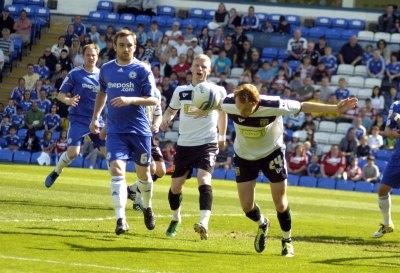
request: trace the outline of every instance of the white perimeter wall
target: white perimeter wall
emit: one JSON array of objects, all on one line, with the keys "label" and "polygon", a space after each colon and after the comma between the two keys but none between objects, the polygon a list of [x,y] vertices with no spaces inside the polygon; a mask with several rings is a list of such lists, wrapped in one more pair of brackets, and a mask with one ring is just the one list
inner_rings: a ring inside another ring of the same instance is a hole
[{"label": "white perimeter wall", "polygon": [[[368,21],[376,21],[380,13],[366,12],[358,12],[350,10],[341,9],[335,10],[327,10],[310,7],[304,8],[284,6],[286,7],[269,6],[265,4],[263,5],[256,6],[256,12],[284,14],[291,14],[298,15],[302,17],[316,17],[320,16],[335,17],[340,17],[348,19],[362,19]],[[96,9],[98,0],[58,0],[58,9],[53,12],[68,15],[76,15],[74,14],[87,15],[91,11]],[[187,9],[193,7],[202,7],[208,9],[216,9],[218,5],[218,2],[197,1],[177,0],[158,0],[159,5],[170,5],[175,7],[178,9]],[[249,4],[231,4],[226,2],[225,2],[228,9],[235,7],[240,12],[246,12],[248,8]],[[114,4],[125,3],[125,0],[114,0]],[[5,0],[9,3],[13,1],[10,0]]]}]

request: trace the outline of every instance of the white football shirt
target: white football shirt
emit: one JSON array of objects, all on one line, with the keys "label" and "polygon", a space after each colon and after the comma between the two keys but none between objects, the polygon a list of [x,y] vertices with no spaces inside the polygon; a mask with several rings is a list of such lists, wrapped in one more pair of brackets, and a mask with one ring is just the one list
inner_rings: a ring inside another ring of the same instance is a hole
[{"label": "white football shirt", "polygon": [[301,103],[293,100],[283,100],[276,96],[272,96],[260,95],[260,102],[256,111],[246,118],[241,117],[232,94],[229,94],[224,100],[221,106],[223,111],[227,113],[229,118],[233,119],[236,133],[236,138],[234,144],[234,152],[240,157],[247,160],[257,160],[266,157],[278,148],[284,146],[283,137],[284,130],[283,125],[282,115],[296,114],[300,112],[301,108]]},{"label": "white football shirt", "polygon": [[[215,110],[208,111],[208,115],[204,117],[196,118],[192,112],[197,108],[192,104],[193,84],[188,84],[190,85],[178,86],[174,91],[169,107],[175,110],[180,110],[179,134],[178,143],[179,146],[197,146],[212,143],[218,143],[217,132],[217,125],[219,113]],[[215,85],[215,88],[219,88],[225,98],[226,95],[226,91],[223,87]]]}]

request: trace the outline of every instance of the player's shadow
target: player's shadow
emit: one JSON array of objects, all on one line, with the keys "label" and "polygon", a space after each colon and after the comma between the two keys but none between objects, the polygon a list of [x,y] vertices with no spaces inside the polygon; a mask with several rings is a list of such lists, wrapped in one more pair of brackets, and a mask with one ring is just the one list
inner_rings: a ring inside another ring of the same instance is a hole
[{"label": "player's shadow", "polygon": [[164,252],[178,253],[187,254],[200,254],[198,253],[207,254],[227,255],[230,256],[254,256],[254,254],[246,253],[239,251],[233,251],[227,252],[219,251],[197,250],[199,249],[191,250],[185,249],[169,248],[165,248],[153,247],[155,248],[147,247],[136,247],[132,246],[128,247],[93,247],[81,245],[66,243],[66,245],[70,247],[73,251],[98,252],[141,252],[145,253]]},{"label": "player's shadow", "polygon": [[[358,257],[354,256],[352,257],[340,258],[328,259],[317,261],[311,262],[314,263],[328,265],[340,266],[344,266],[347,268],[348,266],[357,267],[373,267],[386,268],[390,268],[394,269],[396,267],[400,267],[400,263],[399,259],[400,255],[397,250],[393,255],[381,255],[383,254],[373,256],[363,257]],[[388,259],[391,259],[391,261],[399,261],[396,263],[393,262],[389,263],[387,261]],[[378,260],[382,260],[381,262]]]},{"label": "player's shadow", "polygon": [[400,246],[400,245],[398,241],[385,241],[373,239],[361,238],[356,238],[345,236],[296,236],[295,238],[294,236],[294,241],[301,241],[314,243],[327,244],[353,245],[356,246],[387,246],[385,247],[394,246]]},{"label": "player's shadow", "polygon": [[17,200],[19,201],[13,200],[1,200],[0,198],[0,203],[4,204],[17,205],[32,207],[37,207],[54,208],[73,209],[92,210],[109,211],[113,211],[113,208],[109,207],[109,208],[90,206],[82,206],[62,205],[57,205],[45,203],[36,203],[31,201],[25,200]]}]

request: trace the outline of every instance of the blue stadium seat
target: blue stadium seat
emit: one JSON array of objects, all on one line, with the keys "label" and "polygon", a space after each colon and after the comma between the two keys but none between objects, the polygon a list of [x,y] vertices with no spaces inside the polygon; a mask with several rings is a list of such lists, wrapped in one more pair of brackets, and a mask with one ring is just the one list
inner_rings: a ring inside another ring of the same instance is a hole
[{"label": "blue stadium seat", "polygon": [[287,22],[293,26],[299,26],[301,21],[300,20],[300,16],[296,15],[286,15]]},{"label": "blue stadium seat", "polygon": [[152,21],[158,22],[156,23],[161,27],[165,25],[166,25],[167,19],[168,18],[170,17],[167,16],[153,16],[152,19]]},{"label": "blue stadium seat", "polygon": [[41,154],[41,152],[35,152],[31,154],[30,164],[33,164],[38,165],[37,158],[38,160],[38,158]]},{"label": "blue stadium seat", "polygon": [[365,30],[365,20],[357,19],[352,19],[348,21],[348,29],[354,29],[361,30]]},{"label": "blue stadium seat", "polygon": [[24,5],[29,5],[29,0],[12,0],[12,4],[15,5],[22,5],[26,6]]},{"label": "blue stadium seat", "polygon": [[157,15],[164,15],[172,17],[175,16],[175,8],[173,6],[169,6],[163,5],[165,6],[158,6],[157,9]]},{"label": "blue stadium seat", "polygon": [[104,22],[108,22],[110,23],[117,24],[119,22],[120,16],[118,13],[107,13],[104,18]]},{"label": "blue stadium seat", "polygon": [[317,17],[315,21],[315,27],[327,27],[327,28],[331,27],[332,20],[330,19],[332,18],[326,17]]},{"label": "blue stadium seat", "polygon": [[228,171],[227,169],[226,176],[226,180],[231,180],[235,181],[236,179],[236,173],[235,169],[229,169]]},{"label": "blue stadium seat", "polygon": [[391,194],[394,195],[400,195],[400,189],[392,189]]},{"label": "blue stadium seat", "polygon": [[42,27],[45,26],[49,27],[50,21],[50,12],[49,8],[45,7],[38,7],[36,11],[36,17],[38,21],[38,22]]},{"label": "blue stadium seat", "polygon": [[268,14],[264,13],[256,13],[254,14],[258,17],[260,25],[264,24],[265,21],[268,20],[269,16],[268,18]]},{"label": "blue stadium seat", "polygon": [[281,14],[270,14],[269,17],[269,19],[273,25],[278,25],[280,17],[281,17]]},{"label": "blue stadium seat", "polygon": [[209,20],[205,19],[195,18],[196,26],[197,26],[196,28],[197,30],[201,30],[203,27],[207,27],[207,26],[209,22]]},{"label": "blue stadium seat", "polygon": [[377,193],[378,192],[378,188],[380,183],[374,183],[373,192],[373,193]]},{"label": "blue stadium seat", "polygon": [[13,158],[13,153],[14,155],[13,151],[7,149],[3,149],[1,150],[0,151],[0,162],[12,162]]},{"label": "blue stadium seat", "polygon": [[296,71],[300,64],[301,63],[297,60],[290,60],[288,63],[289,67],[294,71]]},{"label": "blue stadium seat", "polygon": [[28,164],[30,163],[31,153],[26,151],[18,151],[14,152],[13,162],[21,164]]},{"label": "blue stadium seat", "polygon": [[332,23],[332,27],[335,28],[339,28],[346,29],[348,25],[348,20],[344,18],[333,18]]},{"label": "blue stadium seat", "polygon": [[256,179],[256,182],[261,183],[268,183],[268,179],[265,177],[263,173],[260,173]]},{"label": "blue stadium seat", "polygon": [[101,10],[111,12],[113,11],[113,2],[111,1],[99,1],[97,7],[97,11]]},{"label": "blue stadium seat", "polygon": [[27,129],[23,128],[22,128],[18,130],[17,135],[21,138],[25,138],[27,131]]},{"label": "blue stadium seat", "polygon": [[205,16],[205,10],[201,8],[191,8],[189,11],[189,18],[202,18],[202,20]]},{"label": "blue stadium seat", "polygon": [[297,26],[292,28],[291,29],[291,33],[293,34],[295,30],[299,29],[299,31],[300,29],[303,37],[307,37],[309,34],[309,32],[310,28],[303,26]]},{"label": "blue stadium seat", "polygon": [[365,159],[359,158],[358,163],[358,165],[361,169],[367,162],[367,160]]},{"label": "blue stadium seat", "polygon": [[45,5],[45,0],[28,0],[28,5],[34,5],[40,7],[44,7]]},{"label": "blue stadium seat", "polygon": [[384,160],[388,161],[391,157],[393,155],[393,151],[387,150],[378,150],[375,155],[376,157],[377,158],[375,159]]},{"label": "blue stadium seat", "polygon": [[311,37],[318,38],[324,35],[325,35],[326,29],[325,27],[312,27],[314,28],[310,28],[309,31],[308,36]]},{"label": "blue stadium seat", "polygon": [[299,176],[297,175],[292,174],[288,174],[288,179],[287,177],[288,183],[288,185],[293,186],[298,186],[299,180]]},{"label": "blue stadium seat", "polygon": [[0,137],[0,149],[3,148],[7,147],[6,146],[6,140],[5,139]]},{"label": "blue stadium seat", "polygon": [[364,181],[359,181],[355,183],[355,189],[353,190],[360,192],[367,192],[371,193],[373,190],[373,183],[371,183]]},{"label": "blue stadium seat", "polygon": [[385,168],[388,163],[386,160],[381,160],[377,159],[376,158],[375,163],[379,169],[379,170],[382,174]]},{"label": "blue stadium seat", "polygon": [[[103,161],[99,158],[97,158],[96,163],[93,167],[95,169],[99,169],[100,167],[101,161]],[[90,160],[85,159],[83,164],[83,168],[89,168],[90,166]]]},{"label": "blue stadium seat", "polygon": [[101,22],[103,21],[106,14],[104,11],[91,11],[90,13],[89,11],[88,18],[88,22],[90,23],[97,22]]},{"label": "blue stadium seat", "polygon": [[136,23],[139,24],[144,24],[146,26],[150,26],[151,22],[151,16],[145,15],[137,15],[136,18]]},{"label": "blue stadium seat", "polygon": [[43,129],[41,130],[36,131],[36,135],[39,139],[43,139],[44,134],[45,130]]},{"label": "blue stadium seat", "polygon": [[349,180],[344,180],[340,179],[336,181],[336,189],[338,190],[353,191],[355,186],[353,181]]},{"label": "blue stadium seat", "polygon": [[326,38],[329,39],[337,39],[341,38],[342,33],[342,29],[334,28],[329,28],[331,29],[326,29],[325,34]]},{"label": "blue stadium seat", "polygon": [[4,7],[8,8],[10,16],[15,18],[15,17],[19,16],[20,11],[24,8],[24,5],[16,4],[12,4],[14,5],[7,5]]},{"label": "blue stadium seat", "polygon": [[225,179],[226,175],[226,170],[223,168],[215,168],[212,175],[212,179],[223,179],[221,180]]},{"label": "blue stadium seat", "polygon": [[100,168],[100,169],[104,170],[108,170],[108,164],[106,159],[104,159],[101,161]]},{"label": "blue stadium seat", "polygon": [[127,161],[126,164],[126,171],[130,172],[134,172],[136,171],[134,162],[132,161]]},{"label": "blue stadium seat", "polygon": [[209,20],[213,20],[214,18],[214,17],[216,10],[212,9],[207,9],[209,10],[205,10],[204,19]]},{"label": "blue stadium seat", "polygon": [[175,17],[170,17],[172,18],[168,18],[166,22],[166,27],[170,27],[176,22],[178,22],[180,24],[182,23],[182,19]]},{"label": "blue stadium seat", "polygon": [[289,56],[288,52],[287,54],[287,50],[286,48],[282,48],[278,50],[278,58],[281,59],[287,59]]},{"label": "blue stadium seat", "polygon": [[318,181],[318,188],[331,189],[335,189],[336,184],[336,180],[331,178],[319,178]]},{"label": "blue stadium seat", "polygon": [[27,16],[30,18],[34,18],[36,15],[38,7],[36,6],[27,6],[23,8],[25,9],[24,10],[27,12]]},{"label": "blue stadium seat", "polygon": [[124,13],[120,15],[119,22],[121,24],[131,25],[135,23],[135,16],[131,14],[125,13]]},{"label": "blue stadium seat", "polygon": [[354,29],[346,29],[348,30],[344,30],[343,29],[341,38],[346,41],[350,39],[350,37],[355,36],[353,35],[357,36],[359,31]]},{"label": "blue stadium seat", "polygon": [[69,166],[71,167],[82,168],[83,166],[84,158],[80,156],[77,157],[73,160]]},{"label": "blue stadium seat", "polygon": [[52,139],[55,140],[59,139],[60,135],[60,131],[54,131],[52,134]]},{"label": "blue stadium seat", "polygon": [[195,30],[197,27],[197,19],[195,18],[191,19],[193,18],[189,18],[182,20],[181,27],[181,29],[183,29],[187,27],[189,25],[191,25]]},{"label": "blue stadium seat", "polygon": [[317,185],[317,178],[309,176],[301,176],[299,180],[299,186],[308,187],[316,187]]},{"label": "blue stadium seat", "polygon": [[278,49],[274,48],[263,48],[261,56],[261,58],[276,58],[278,55]]}]

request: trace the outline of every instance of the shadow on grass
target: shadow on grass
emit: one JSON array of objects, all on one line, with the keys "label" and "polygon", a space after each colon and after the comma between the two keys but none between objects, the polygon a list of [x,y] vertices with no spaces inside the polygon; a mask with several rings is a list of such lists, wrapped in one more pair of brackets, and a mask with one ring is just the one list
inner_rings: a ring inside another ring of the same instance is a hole
[{"label": "shadow on grass", "polygon": [[109,211],[113,211],[113,208],[109,207],[110,208],[106,208],[91,206],[86,206],[88,205],[82,206],[62,205],[57,205],[45,203],[36,203],[29,200],[17,200],[19,201],[11,200],[0,200],[0,203],[4,204],[17,205],[33,207],[57,208],[72,209],[93,210]]},{"label": "shadow on grass", "polygon": [[93,247],[81,245],[66,243],[66,245],[70,247],[72,251],[96,252],[133,252],[131,253],[140,252],[144,252],[144,253],[148,252],[152,253],[159,252],[169,252],[177,254],[197,254],[201,253],[202,254],[206,254],[236,256],[254,256],[254,254],[248,254],[241,251],[226,252],[222,251],[216,251],[200,250],[196,249],[194,250],[174,248],[158,247],[137,247],[133,246],[129,247]]},{"label": "shadow on grass", "polygon": [[[312,262],[312,263],[333,265],[338,266],[346,266],[346,268],[349,266],[365,267],[367,266],[383,268],[389,268],[400,267],[400,261],[397,260],[400,258],[400,252],[395,255],[388,255],[390,256],[384,255],[375,256],[359,257],[352,257],[342,258],[328,259]],[[398,261],[398,263],[388,262],[387,259],[391,259],[393,261]],[[365,261],[364,263],[360,263],[361,261]]]},{"label": "shadow on grass", "polygon": [[340,244],[360,246],[372,246],[387,247],[391,247],[395,246],[399,247],[400,245],[399,241],[385,241],[374,239],[360,238],[356,238],[345,236],[297,236],[293,238],[296,241],[301,241],[313,243],[330,244]]}]

